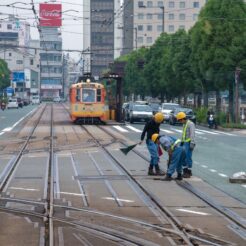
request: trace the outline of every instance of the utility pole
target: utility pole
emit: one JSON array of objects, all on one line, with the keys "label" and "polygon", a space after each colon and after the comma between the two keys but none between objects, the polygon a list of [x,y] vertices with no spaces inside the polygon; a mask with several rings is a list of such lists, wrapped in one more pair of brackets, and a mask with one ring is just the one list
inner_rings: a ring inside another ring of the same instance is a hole
[{"label": "utility pole", "polygon": [[239,78],[241,69],[238,66],[235,71],[235,123],[238,123],[239,117]]},{"label": "utility pole", "polygon": [[165,30],[165,18],[164,20],[165,16],[165,8],[166,7],[162,6],[159,8],[162,9],[162,31],[164,34]]},{"label": "utility pole", "polygon": [[135,45],[136,51],[138,47],[137,46],[137,27],[134,28],[135,32]]}]

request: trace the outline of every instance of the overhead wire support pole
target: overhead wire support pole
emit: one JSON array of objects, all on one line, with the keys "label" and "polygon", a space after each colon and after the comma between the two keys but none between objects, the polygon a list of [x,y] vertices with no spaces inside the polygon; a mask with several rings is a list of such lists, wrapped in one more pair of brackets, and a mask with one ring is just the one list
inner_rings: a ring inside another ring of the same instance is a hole
[{"label": "overhead wire support pole", "polygon": [[165,8],[166,7],[162,6],[159,8],[162,9],[162,31],[164,34],[165,30]]},{"label": "overhead wire support pole", "polygon": [[137,44],[137,37],[138,39],[137,35],[138,37],[137,32],[137,27],[134,28],[135,32],[135,45],[136,51],[138,49]]}]

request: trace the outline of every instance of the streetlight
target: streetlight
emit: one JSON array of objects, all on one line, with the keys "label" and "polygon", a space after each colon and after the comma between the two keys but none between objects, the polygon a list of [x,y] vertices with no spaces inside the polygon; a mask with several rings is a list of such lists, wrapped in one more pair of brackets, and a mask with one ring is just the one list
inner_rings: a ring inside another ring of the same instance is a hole
[{"label": "streetlight", "polygon": [[236,109],[235,116],[235,122],[238,123],[239,115],[239,78],[241,69],[238,67],[236,67],[235,74],[235,111]]}]

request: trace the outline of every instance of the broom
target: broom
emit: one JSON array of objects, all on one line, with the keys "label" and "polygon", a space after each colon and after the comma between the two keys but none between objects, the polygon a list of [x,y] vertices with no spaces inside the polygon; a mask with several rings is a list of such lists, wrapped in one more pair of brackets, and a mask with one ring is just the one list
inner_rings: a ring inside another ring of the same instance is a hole
[{"label": "broom", "polygon": [[127,152],[129,152],[139,144],[139,143],[131,145],[130,145],[126,147],[122,148],[119,149],[126,155],[129,153]]}]

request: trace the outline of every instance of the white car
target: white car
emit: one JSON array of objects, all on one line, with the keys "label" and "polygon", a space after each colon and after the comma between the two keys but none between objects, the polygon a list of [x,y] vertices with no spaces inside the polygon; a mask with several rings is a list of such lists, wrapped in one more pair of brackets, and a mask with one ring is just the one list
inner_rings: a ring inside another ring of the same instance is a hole
[{"label": "white car", "polygon": [[164,117],[164,121],[169,121],[170,115],[171,112],[176,108],[180,107],[180,105],[176,103],[162,103],[161,112],[163,113]]},{"label": "white car", "polygon": [[53,100],[53,102],[57,102],[60,103],[61,102],[61,98],[59,97],[55,97]]},{"label": "white car", "polygon": [[130,112],[129,115],[129,119],[130,123],[133,123],[137,121],[140,122],[145,122],[151,120],[153,116],[152,108],[149,105],[133,104],[129,107]]},{"label": "white car", "polygon": [[19,107],[18,103],[17,98],[10,98],[8,101],[7,108],[19,108]]},{"label": "white car", "polygon": [[40,104],[40,97],[37,95],[33,95],[31,101],[32,104]]}]

